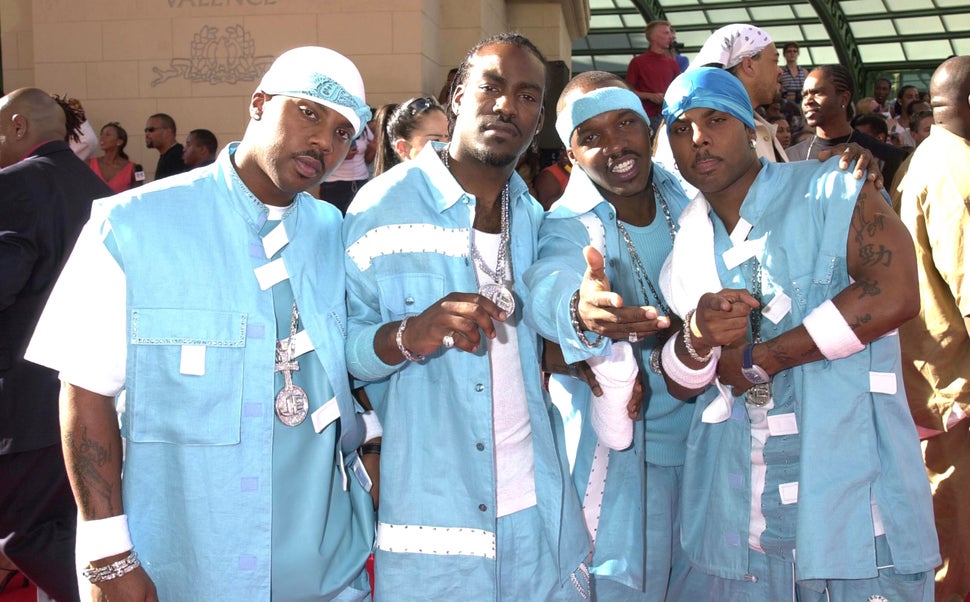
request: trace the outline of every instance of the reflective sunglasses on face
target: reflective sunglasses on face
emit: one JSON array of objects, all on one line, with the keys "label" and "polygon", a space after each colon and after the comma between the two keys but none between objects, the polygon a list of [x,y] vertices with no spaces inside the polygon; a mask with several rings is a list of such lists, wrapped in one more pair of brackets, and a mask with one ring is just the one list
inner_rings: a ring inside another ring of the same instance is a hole
[{"label": "reflective sunglasses on face", "polygon": [[146,127],[144,130],[145,133],[151,133],[157,130],[159,130],[168,129],[164,126],[152,126],[150,127]]}]

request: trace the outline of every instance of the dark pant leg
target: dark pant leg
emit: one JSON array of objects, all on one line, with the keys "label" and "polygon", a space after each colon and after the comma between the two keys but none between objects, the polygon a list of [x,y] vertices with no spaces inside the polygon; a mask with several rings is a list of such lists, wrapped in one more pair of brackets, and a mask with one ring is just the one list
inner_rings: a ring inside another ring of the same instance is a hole
[{"label": "dark pant leg", "polygon": [[73,602],[79,600],[75,561],[75,539],[77,511],[66,473],[61,447],[57,445],[39,449],[0,456],[0,549],[18,568],[21,572],[51,597],[60,602]]}]

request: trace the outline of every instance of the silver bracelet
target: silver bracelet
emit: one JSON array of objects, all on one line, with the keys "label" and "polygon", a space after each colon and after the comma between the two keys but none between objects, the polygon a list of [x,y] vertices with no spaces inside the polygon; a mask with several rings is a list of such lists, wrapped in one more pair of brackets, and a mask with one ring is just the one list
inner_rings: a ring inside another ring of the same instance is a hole
[{"label": "silver bracelet", "polygon": [[403,341],[403,334],[409,319],[413,316],[407,316],[401,321],[396,334],[396,340],[397,348],[405,359],[412,362],[416,362],[424,360],[425,356],[413,353],[404,346]]},{"label": "silver bracelet", "polygon": [[580,294],[578,289],[572,296],[570,300],[570,317],[572,325],[580,341],[587,347],[593,347],[596,345],[588,340],[579,322],[578,307]]},{"label": "silver bracelet", "polygon": [[103,567],[91,567],[83,570],[82,574],[89,582],[93,584],[111,580],[121,577],[137,569],[140,565],[136,552],[132,551],[126,558],[114,562]]},{"label": "silver bracelet", "polygon": [[696,310],[692,309],[686,313],[683,329],[683,338],[684,344],[691,358],[696,361],[701,363],[705,363],[709,361],[713,355],[714,351],[713,346],[705,356],[702,356],[697,353],[693,346],[693,341],[691,331],[691,322]]}]

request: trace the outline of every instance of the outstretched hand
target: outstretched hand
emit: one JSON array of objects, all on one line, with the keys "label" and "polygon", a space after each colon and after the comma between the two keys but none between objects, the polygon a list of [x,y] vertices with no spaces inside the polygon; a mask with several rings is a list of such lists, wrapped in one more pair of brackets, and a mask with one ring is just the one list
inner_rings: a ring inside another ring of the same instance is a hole
[{"label": "outstretched hand", "polygon": [[622,296],[612,291],[611,285],[606,274],[602,253],[588,245],[583,251],[587,266],[579,291],[578,314],[582,328],[612,339],[636,341],[671,326],[669,316],[660,316],[656,308],[649,306],[624,306]]},{"label": "outstretched hand", "polygon": [[490,300],[480,294],[452,292],[436,302],[419,314],[410,318],[402,337],[402,342],[409,351],[421,355],[427,355],[446,345],[446,340],[453,343],[453,347],[469,352],[476,352],[481,342],[482,334],[490,339],[496,336],[493,320],[503,321],[507,319],[507,313]]}]

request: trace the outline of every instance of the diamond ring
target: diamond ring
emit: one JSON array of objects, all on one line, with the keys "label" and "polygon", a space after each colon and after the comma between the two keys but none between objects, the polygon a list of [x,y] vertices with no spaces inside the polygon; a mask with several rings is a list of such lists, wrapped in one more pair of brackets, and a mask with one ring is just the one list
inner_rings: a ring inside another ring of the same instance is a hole
[{"label": "diamond ring", "polygon": [[453,331],[452,333],[446,334],[442,339],[442,344],[447,348],[452,348],[455,343],[453,335]]},{"label": "diamond ring", "polygon": [[635,332],[630,332],[628,335],[628,340],[630,343],[634,343],[638,342],[639,338],[637,333]]}]

